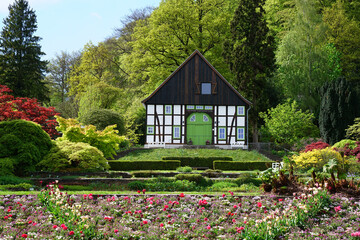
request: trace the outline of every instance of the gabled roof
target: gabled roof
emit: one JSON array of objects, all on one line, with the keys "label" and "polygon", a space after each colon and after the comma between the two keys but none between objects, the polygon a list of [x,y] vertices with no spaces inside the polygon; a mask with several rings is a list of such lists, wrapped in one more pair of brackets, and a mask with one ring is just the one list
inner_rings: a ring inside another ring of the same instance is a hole
[{"label": "gabled roof", "polygon": [[[193,104],[226,105],[251,105],[252,103],[246,99],[221,75],[205,58],[197,49],[149,96],[141,102],[144,104]],[[200,95],[200,84],[205,82],[212,83],[212,95]]]}]

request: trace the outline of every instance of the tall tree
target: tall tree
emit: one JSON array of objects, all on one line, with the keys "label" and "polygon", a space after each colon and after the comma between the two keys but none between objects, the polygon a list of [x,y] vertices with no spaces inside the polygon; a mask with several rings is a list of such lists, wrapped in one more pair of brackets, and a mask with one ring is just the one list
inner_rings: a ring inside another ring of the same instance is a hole
[{"label": "tall tree", "polygon": [[51,86],[50,91],[51,89],[52,103],[55,104],[61,102],[65,102],[69,89],[69,85],[68,81],[69,75],[72,69],[78,64],[80,60],[81,54],[77,52],[71,54],[63,51],[59,54],[56,54],[55,58],[51,60],[48,65],[48,69],[49,73],[46,77],[47,83]]},{"label": "tall tree", "polygon": [[224,56],[226,60],[230,65],[230,68],[235,75],[235,77],[232,83],[246,98],[252,101],[254,109],[250,112],[250,123],[252,127],[253,141],[257,143],[258,139],[257,127],[259,119],[258,113],[264,111],[268,108],[268,96],[267,91],[270,87],[267,79],[273,71],[275,62],[273,49],[274,39],[269,33],[269,29],[264,16],[265,12],[263,8],[264,0],[241,0],[230,25],[231,37],[224,44]]},{"label": "tall tree", "polygon": [[123,61],[129,75],[129,80],[136,83],[144,94],[150,93],[163,81],[197,48],[217,69],[224,77],[229,79],[229,71],[221,56],[222,48],[222,44],[229,34],[229,27],[228,22],[230,21],[238,0],[163,0],[158,8],[154,10],[149,18],[137,21],[132,38],[131,46],[133,51],[130,54],[126,55]]},{"label": "tall tree", "polygon": [[41,56],[45,54],[41,50],[40,42],[41,38],[34,35],[37,29],[37,22],[35,13],[29,6],[28,1],[24,0],[15,0],[14,4],[9,6],[9,16],[3,20],[4,26],[1,33],[0,40],[0,83],[6,85],[13,90],[14,96],[37,98],[41,101],[45,101],[48,100],[48,90],[44,81],[44,74],[46,70],[46,66],[47,62],[41,60]]},{"label": "tall tree", "polygon": [[286,97],[295,99],[304,110],[308,109],[318,117],[319,108],[320,104],[319,89],[326,81],[330,80],[329,77],[333,72],[328,63],[328,54],[326,48],[326,40],[325,36],[326,26],[316,8],[311,0],[296,0],[297,13],[294,25],[282,40],[276,54],[276,58],[279,68],[277,74],[277,82],[284,90]]},{"label": "tall tree", "polygon": [[321,105],[319,117],[319,125],[321,137],[329,144],[333,144],[339,141],[345,137],[345,130],[352,124],[354,119],[356,116],[357,104],[354,90],[351,84],[343,78],[340,78],[334,81],[325,83],[322,87],[320,92],[321,96]]}]

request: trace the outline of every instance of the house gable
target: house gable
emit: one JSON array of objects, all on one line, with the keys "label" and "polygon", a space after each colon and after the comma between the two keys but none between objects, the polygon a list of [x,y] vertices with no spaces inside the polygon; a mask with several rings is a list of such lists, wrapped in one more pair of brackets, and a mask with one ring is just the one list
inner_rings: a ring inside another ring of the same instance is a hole
[{"label": "house gable", "polygon": [[197,49],[186,61],[182,64],[147,98],[142,101],[145,104],[163,104],[210,105],[221,105],[226,106],[230,105],[247,106],[252,104],[243,97],[230,84],[202,55]]}]

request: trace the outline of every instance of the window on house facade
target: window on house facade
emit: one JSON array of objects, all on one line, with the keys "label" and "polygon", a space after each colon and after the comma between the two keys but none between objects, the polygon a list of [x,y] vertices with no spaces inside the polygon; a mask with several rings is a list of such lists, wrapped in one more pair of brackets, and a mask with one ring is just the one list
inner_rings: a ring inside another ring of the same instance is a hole
[{"label": "window on house facade", "polygon": [[219,133],[218,138],[219,140],[223,140],[226,139],[226,128],[219,128]]},{"label": "window on house facade", "polygon": [[148,126],[147,129],[147,134],[150,134],[148,135],[154,134],[154,126]]},{"label": "window on house facade", "polygon": [[245,135],[244,128],[237,128],[237,140],[245,140]]},{"label": "window on house facade", "polygon": [[245,115],[245,107],[243,106],[238,106],[237,109],[237,115]]},{"label": "window on house facade", "polygon": [[195,122],[196,120],[196,115],[194,115],[190,118],[190,122]]},{"label": "window on house facade", "polygon": [[208,122],[209,120],[209,118],[205,115],[203,115],[203,122]]},{"label": "window on house facade", "polygon": [[172,106],[170,105],[165,105],[165,114],[172,114]]},{"label": "window on house facade", "polygon": [[180,126],[174,126],[173,129],[173,138],[176,139],[180,139],[181,135]]},{"label": "window on house facade", "polygon": [[201,94],[204,95],[210,95],[211,93],[211,83],[202,83],[201,86]]},{"label": "window on house facade", "polygon": [[200,106],[202,105],[198,106],[200,105],[196,106],[196,109],[199,110],[203,110],[204,108],[204,106]]},{"label": "window on house facade", "polygon": [[213,106],[205,106],[205,110],[213,110]]},{"label": "window on house facade", "polygon": [[190,109],[191,110],[195,108],[194,105],[187,105],[186,109]]}]

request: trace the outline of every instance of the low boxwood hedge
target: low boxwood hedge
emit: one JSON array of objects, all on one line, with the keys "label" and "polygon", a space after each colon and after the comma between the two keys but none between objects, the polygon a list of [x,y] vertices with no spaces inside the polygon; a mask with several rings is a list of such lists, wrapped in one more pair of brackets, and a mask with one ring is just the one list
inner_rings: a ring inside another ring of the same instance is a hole
[{"label": "low boxwood hedge", "polygon": [[180,161],[176,160],[159,160],[139,161],[117,160],[109,160],[108,162],[112,171],[121,171],[142,170],[176,170],[176,168],[180,167]]},{"label": "low boxwood hedge", "polygon": [[213,166],[214,169],[218,169],[228,171],[234,170],[235,171],[243,171],[258,170],[262,171],[267,169],[270,168],[273,162],[267,162],[263,161],[255,162],[249,162],[229,161],[214,161]]},{"label": "low boxwood hedge", "polygon": [[177,160],[181,161],[181,166],[200,167],[204,167],[213,168],[213,162],[217,160],[230,161],[234,160],[233,159],[232,157],[162,157],[162,160]]}]

